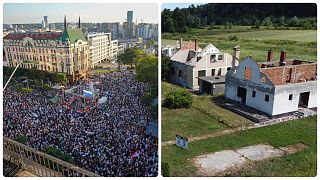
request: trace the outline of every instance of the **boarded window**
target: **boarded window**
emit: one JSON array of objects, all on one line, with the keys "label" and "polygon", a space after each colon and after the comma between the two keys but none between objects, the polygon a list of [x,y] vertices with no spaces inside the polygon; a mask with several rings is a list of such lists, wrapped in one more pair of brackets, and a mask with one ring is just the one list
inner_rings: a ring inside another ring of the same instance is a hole
[{"label": "boarded window", "polygon": [[252,73],[252,69],[250,67],[246,67],[245,70],[245,79],[247,80],[251,80]]}]

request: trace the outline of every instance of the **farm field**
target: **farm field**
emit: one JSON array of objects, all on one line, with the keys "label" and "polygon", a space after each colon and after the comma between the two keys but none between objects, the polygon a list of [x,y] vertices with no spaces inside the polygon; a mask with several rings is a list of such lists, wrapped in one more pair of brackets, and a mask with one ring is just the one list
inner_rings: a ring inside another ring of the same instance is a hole
[{"label": "farm field", "polygon": [[246,169],[228,174],[228,176],[315,176],[317,172],[316,166],[317,160],[317,136],[317,118],[314,116],[264,127],[256,129],[252,129],[241,132],[210,138],[204,140],[194,141],[189,143],[188,150],[184,150],[174,145],[164,146],[162,148],[162,161],[169,164],[170,170],[170,176],[196,176],[197,167],[192,163],[192,159],[197,156],[215,152],[228,149],[236,149],[247,146],[259,144],[269,144],[277,148],[293,144],[300,143],[305,144],[309,148],[297,153],[258,162]]},{"label": "farm field", "polygon": [[[212,43],[221,51],[232,53],[232,48],[237,45],[240,45],[240,59],[243,59],[247,56],[252,56],[256,61],[261,62],[266,61],[267,50],[271,49],[275,52],[273,57],[279,59],[281,50],[287,50],[287,59],[299,59],[303,60],[316,61],[317,57],[316,38],[316,30],[273,30],[261,29],[257,30],[251,29],[246,26],[242,27],[234,27],[231,29],[226,30],[220,29],[215,29],[209,30],[208,28],[204,29],[192,29],[190,32],[182,34],[176,33],[162,33],[162,46],[169,45],[174,45],[178,41],[180,36],[182,36],[184,41],[194,40],[196,36],[199,41],[199,47],[204,48],[208,43]],[[229,37],[237,35],[238,40],[230,40]]]}]

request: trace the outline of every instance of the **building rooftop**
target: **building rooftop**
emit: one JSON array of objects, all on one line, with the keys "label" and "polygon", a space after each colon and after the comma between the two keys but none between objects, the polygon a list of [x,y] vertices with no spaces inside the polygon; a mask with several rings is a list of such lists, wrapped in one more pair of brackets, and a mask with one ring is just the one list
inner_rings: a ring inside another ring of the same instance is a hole
[{"label": "building rooftop", "polygon": [[48,32],[46,33],[11,33],[5,36],[4,39],[21,40],[26,37],[29,37],[36,40],[40,40],[55,39],[59,39],[62,33],[60,32]]},{"label": "building rooftop", "polygon": [[196,77],[199,79],[207,82],[211,84],[224,84],[225,82],[225,76],[207,76],[203,77]]},{"label": "building rooftop", "polygon": [[65,29],[62,34],[61,39],[64,43],[68,37],[70,39],[68,40],[72,43],[74,43],[79,40],[87,41],[87,39],[85,35],[81,29],[79,28],[74,28],[70,29]]}]

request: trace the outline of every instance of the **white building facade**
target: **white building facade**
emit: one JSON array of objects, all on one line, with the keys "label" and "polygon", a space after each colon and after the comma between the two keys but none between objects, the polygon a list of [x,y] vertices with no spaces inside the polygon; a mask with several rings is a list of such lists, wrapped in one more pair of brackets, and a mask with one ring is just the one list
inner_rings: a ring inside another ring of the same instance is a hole
[{"label": "white building facade", "polygon": [[111,40],[111,33],[93,33],[87,35],[88,40],[90,45],[90,68],[94,68],[95,64],[100,63],[104,61],[116,59],[118,54],[119,49],[118,48],[118,40]]},{"label": "white building facade", "polygon": [[272,62],[269,58],[269,62],[257,64],[249,55],[234,69],[233,69],[226,74],[225,91],[225,97],[234,101],[236,101],[267,114],[270,116],[279,115],[295,111],[299,108],[313,108],[317,107],[316,64],[317,63],[298,60],[293,60],[285,62],[285,54],[283,59],[278,62]]}]

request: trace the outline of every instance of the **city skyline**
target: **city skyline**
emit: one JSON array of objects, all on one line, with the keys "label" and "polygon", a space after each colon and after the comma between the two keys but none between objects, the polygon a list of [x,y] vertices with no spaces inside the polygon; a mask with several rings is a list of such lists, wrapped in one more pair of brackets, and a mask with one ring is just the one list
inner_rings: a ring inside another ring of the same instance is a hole
[{"label": "city skyline", "polygon": [[[133,21],[136,22],[136,19],[139,23],[143,18],[143,22],[150,23],[158,23],[158,13],[153,12],[158,11],[157,4],[148,3],[144,3],[142,7],[141,4],[118,3],[116,4],[99,3],[101,4],[85,3],[68,3],[64,4],[60,3],[21,3],[17,4],[9,3],[5,3],[3,10],[3,24],[31,24],[35,23],[40,24],[43,19],[43,16],[48,16],[49,23],[62,23],[65,15],[67,18],[67,22],[77,22],[80,15],[82,23],[114,22],[125,22],[127,17],[127,11],[133,11]],[[25,16],[26,13],[29,16]]]},{"label": "city skyline", "polygon": [[202,5],[206,3],[163,3],[161,7],[161,11],[165,10],[163,9],[168,9],[173,10],[178,7],[178,8],[182,9],[180,8],[187,8],[191,5],[193,4],[196,8],[198,5]]}]

